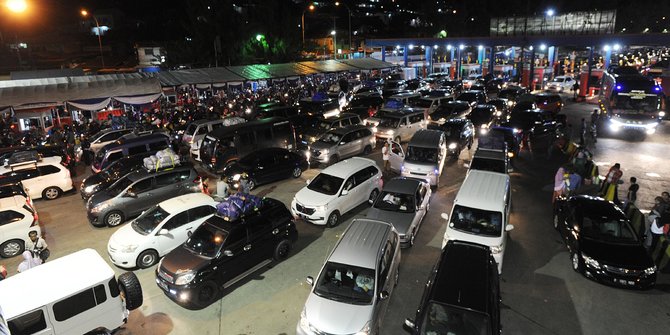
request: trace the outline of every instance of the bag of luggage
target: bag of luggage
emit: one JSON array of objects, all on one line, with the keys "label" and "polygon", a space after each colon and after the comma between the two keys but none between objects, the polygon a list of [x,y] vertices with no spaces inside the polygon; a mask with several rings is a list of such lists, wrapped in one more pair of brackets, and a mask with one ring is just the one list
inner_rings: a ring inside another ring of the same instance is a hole
[{"label": "bag of luggage", "polygon": [[217,214],[222,217],[227,221],[234,221],[247,214],[257,211],[260,207],[262,202],[262,198],[250,194],[242,193],[239,193],[232,195],[217,205]]},{"label": "bag of luggage", "polygon": [[155,170],[172,167],[176,166],[180,164],[180,158],[172,149],[168,148],[163,150],[159,151],[154,155],[144,158],[143,161],[144,167],[149,170]]}]

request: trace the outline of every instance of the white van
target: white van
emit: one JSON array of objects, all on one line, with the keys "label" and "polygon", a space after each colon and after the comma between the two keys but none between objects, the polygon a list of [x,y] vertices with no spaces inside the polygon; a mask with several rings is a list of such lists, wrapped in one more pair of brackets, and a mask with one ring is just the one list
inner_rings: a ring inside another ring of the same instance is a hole
[{"label": "white van", "polygon": [[443,249],[449,240],[458,240],[476,243],[489,246],[498,266],[499,273],[502,273],[502,268],[507,237],[506,233],[514,228],[509,222],[509,213],[511,205],[511,197],[510,178],[507,174],[478,170],[470,170],[462,184],[454,201],[451,216],[443,212],[442,217],[449,222],[444,235],[442,246]]},{"label": "white van", "polygon": [[133,310],[141,306],[143,298],[140,284],[134,273],[127,272],[119,276],[117,281],[113,270],[94,249],[85,249],[62,257],[0,281],[0,303],[11,334],[64,334],[79,335],[94,331],[98,333],[117,329],[126,322],[129,314],[128,310]]},{"label": "white van", "polygon": [[436,187],[439,182],[439,178],[443,170],[447,154],[446,137],[444,131],[421,129],[415,133],[409,142],[407,150],[403,150],[402,146],[392,143],[392,148],[389,159],[391,169],[400,172],[401,176],[421,179]]},{"label": "white van", "polygon": [[209,120],[197,120],[188,125],[183,135],[182,139],[182,143],[190,147],[190,153],[195,160],[200,161],[199,153],[201,144],[206,134],[218,128],[246,122],[245,119],[238,117],[228,117],[228,118]]}]

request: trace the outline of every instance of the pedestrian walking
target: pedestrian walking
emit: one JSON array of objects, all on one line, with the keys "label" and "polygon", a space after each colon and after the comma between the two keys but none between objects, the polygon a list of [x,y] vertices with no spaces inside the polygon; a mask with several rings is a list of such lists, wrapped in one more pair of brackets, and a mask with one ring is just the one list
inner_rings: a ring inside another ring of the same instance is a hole
[{"label": "pedestrian walking", "polygon": [[556,199],[564,194],[564,192],[566,189],[566,176],[567,170],[565,166],[560,166],[555,175],[554,181],[554,185],[552,199],[552,203],[555,203]]},{"label": "pedestrian walking", "polygon": [[572,87],[573,93],[573,100],[577,101],[577,98],[579,91],[580,86],[578,81],[575,81],[575,82]]},{"label": "pedestrian walking", "polygon": [[637,197],[637,193],[639,189],[639,184],[637,184],[637,180],[636,177],[631,177],[630,180],[630,185],[628,189],[627,198],[628,203],[634,205],[636,201]]},{"label": "pedestrian walking", "polygon": [[385,173],[389,172],[390,167],[389,166],[390,151],[389,150],[389,143],[387,140],[382,148],[382,150],[383,168]]},{"label": "pedestrian walking", "polygon": [[618,194],[618,184],[623,174],[620,168],[620,163],[615,163],[610,169],[606,175],[605,180],[602,185],[600,192],[600,194],[603,198],[607,200],[612,201],[618,204],[619,203]]}]

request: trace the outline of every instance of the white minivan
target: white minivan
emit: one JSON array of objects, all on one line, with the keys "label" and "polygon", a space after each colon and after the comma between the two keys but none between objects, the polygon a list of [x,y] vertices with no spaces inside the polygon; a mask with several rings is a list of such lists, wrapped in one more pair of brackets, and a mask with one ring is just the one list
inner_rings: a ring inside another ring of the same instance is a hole
[{"label": "white minivan", "polygon": [[107,248],[110,259],[115,265],[124,268],[132,268],[136,267],[145,268],[152,266],[162,257],[181,244],[188,238],[189,234],[215,213],[217,202],[211,197],[201,192],[178,196],[164,201],[145,211],[138,217],[119,229],[110,237]]},{"label": "white minivan", "polygon": [[0,257],[7,258],[19,255],[24,251],[26,243],[30,242],[28,234],[32,231],[37,232],[38,236],[41,236],[41,231],[38,220],[38,215],[35,209],[26,197],[19,195],[15,195],[10,197],[0,198]]},{"label": "white minivan", "polygon": [[447,154],[446,137],[444,131],[422,129],[415,133],[408,144],[407,149],[403,150],[402,146],[394,142],[392,144],[389,158],[389,162],[392,170],[399,171],[401,176],[421,179],[426,181],[432,186],[438,186],[440,176],[442,173]]},{"label": "white minivan", "polygon": [[61,157],[53,156],[55,157],[45,157],[35,161],[28,161],[0,167],[0,177],[10,177],[22,181],[23,184],[30,198],[35,199],[43,198],[48,200],[52,200],[57,198],[65,192],[72,190],[74,187],[69,170],[61,164]]},{"label": "white minivan", "polygon": [[341,161],[326,168],[313,179],[307,181],[307,185],[296,194],[291,204],[291,210],[294,216],[319,225],[336,226],[340,221],[340,217],[357,206],[367,201],[371,204],[380,192],[383,184],[381,171],[374,161],[366,158],[355,157]]},{"label": "white minivan", "polygon": [[0,281],[0,300],[5,319],[12,334],[36,334],[81,335],[89,332],[99,334],[116,330],[127,322],[129,311],[142,306],[143,297],[140,283],[133,272],[122,273],[117,279],[113,270],[94,249],[84,249],[69,255],[55,259],[26,271]]},{"label": "white minivan", "polygon": [[509,214],[511,203],[510,177],[506,174],[479,170],[470,170],[460,188],[454,201],[451,216],[443,213],[441,217],[448,221],[442,244],[443,249],[449,240],[458,240],[476,243],[489,246],[498,266],[499,273],[502,273],[502,267],[507,238],[507,232],[514,228],[509,222]]}]

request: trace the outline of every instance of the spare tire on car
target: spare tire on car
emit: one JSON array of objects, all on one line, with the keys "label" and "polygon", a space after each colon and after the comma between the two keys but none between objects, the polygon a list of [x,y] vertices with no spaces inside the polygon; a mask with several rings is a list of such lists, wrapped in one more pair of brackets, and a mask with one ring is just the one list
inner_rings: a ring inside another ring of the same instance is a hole
[{"label": "spare tire on car", "polygon": [[136,275],[132,272],[125,272],[118,277],[118,281],[119,289],[123,294],[125,300],[126,308],[131,311],[141,306],[143,302],[143,294],[141,289],[141,285]]}]

